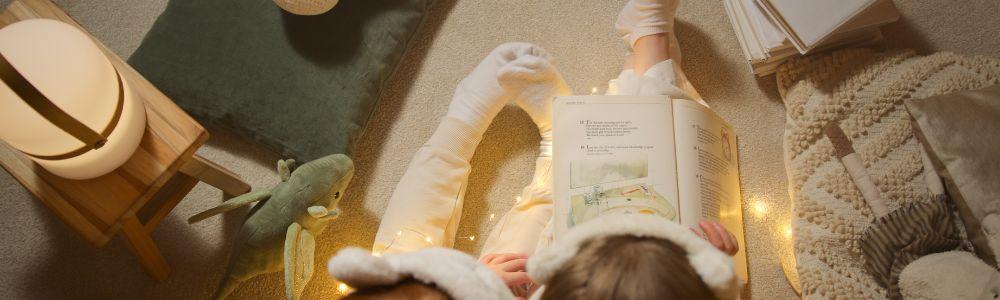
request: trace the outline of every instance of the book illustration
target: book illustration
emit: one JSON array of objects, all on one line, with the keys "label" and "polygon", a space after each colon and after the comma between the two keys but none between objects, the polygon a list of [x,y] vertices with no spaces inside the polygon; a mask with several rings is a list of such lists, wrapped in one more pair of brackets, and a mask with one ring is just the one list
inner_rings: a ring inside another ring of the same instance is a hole
[{"label": "book illustration", "polygon": [[673,221],[677,221],[677,210],[661,195],[651,186],[644,184],[633,184],[606,190],[600,185],[594,185],[582,193],[571,196],[569,226],[582,223],[601,215],[610,214],[642,214],[657,215]]},{"label": "book illustration", "polygon": [[720,134],[720,138],[722,142],[723,150],[727,162],[732,162],[732,146],[730,140],[729,134],[726,128],[722,127]]},{"label": "book illustration", "polygon": [[573,189],[597,185],[624,181],[648,177],[648,158],[644,155],[618,158],[610,159],[593,159],[575,160],[570,163],[571,179],[570,188]]},{"label": "book illustration", "polygon": [[658,215],[674,221],[677,215],[677,210],[668,200],[655,190],[649,180],[649,168],[648,157],[644,154],[640,155],[623,155],[613,158],[575,160],[570,162],[570,176],[571,190],[576,193],[570,196],[570,216],[567,221],[570,227],[604,214],[615,213]]}]

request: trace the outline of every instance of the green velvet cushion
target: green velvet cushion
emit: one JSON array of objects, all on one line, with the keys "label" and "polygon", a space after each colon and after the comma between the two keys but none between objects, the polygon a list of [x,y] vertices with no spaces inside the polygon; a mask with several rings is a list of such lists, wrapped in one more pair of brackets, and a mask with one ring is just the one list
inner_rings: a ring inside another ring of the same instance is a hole
[{"label": "green velvet cushion", "polygon": [[332,153],[350,153],[352,145],[361,135],[386,81],[397,65],[433,0],[387,0],[369,1],[343,0],[330,12],[317,16],[299,16],[284,12],[270,0],[172,0],[129,60],[130,64],[184,109],[203,122],[228,127],[287,157],[307,161]]}]

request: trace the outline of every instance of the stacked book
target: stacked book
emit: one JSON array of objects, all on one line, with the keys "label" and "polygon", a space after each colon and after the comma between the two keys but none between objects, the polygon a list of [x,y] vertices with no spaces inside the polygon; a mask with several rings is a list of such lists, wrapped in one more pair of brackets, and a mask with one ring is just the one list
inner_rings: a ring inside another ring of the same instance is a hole
[{"label": "stacked book", "polygon": [[758,76],[765,76],[774,73],[780,64],[789,58],[834,48],[866,45],[882,39],[880,26],[898,20],[899,14],[891,0],[723,0],[729,17],[752,72]]}]

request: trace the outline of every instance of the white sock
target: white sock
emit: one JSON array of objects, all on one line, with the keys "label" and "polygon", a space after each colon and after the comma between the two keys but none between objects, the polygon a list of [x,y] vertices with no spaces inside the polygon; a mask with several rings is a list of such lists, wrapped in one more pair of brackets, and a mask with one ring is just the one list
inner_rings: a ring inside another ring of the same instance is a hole
[{"label": "white sock", "polygon": [[521,108],[525,110],[538,127],[541,138],[540,156],[551,157],[552,139],[552,101],[555,96],[570,95],[570,90],[559,72],[549,61],[547,53],[537,45],[533,54],[522,56],[500,69],[498,76],[500,84]]},{"label": "white sock", "polygon": [[662,33],[673,33],[674,15],[679,4],[680,0],[630,0],[621,11],[615,25],[616,31],[627,44],[631,50],[638,39],[644,36]]},{"label": "white sock", "polygon": [[499,46],[489,53],[470,74],[461,81],[456,89],[446,115],[428,143],[455,152],[468,159],[471,157],[483,134],[499,111],[510,101],[511,96],[506,89],[500,86],[498,77],[502,69],[519,70],[526,64],[518,60],[524,57],[546,57],[544,50],[534,45],[526,43],[507,43]]},{"label": "white sock", "polygon": [[460,81],[455,91],[447,112],[446,116],[456,119],[471,126],[480,132],[484,132],[498,112],[503,108],[509,100],[506,96],[504,91],[497,82],[496,73],[502,64],[495,56],[495,51],[487,56],[469,75]]},{"label": "white sock", "polygon": [[469,75],[461,81],[456,89],[452,102],[449,107],[447,116],[457,119],[484,131],[499,112],[510,100],[506,92],[499,84],[497,76],[500,69],[521,57],[544,55],[544,50],[534,45],[526,43],[506,43],[499,46],[489,53]]}]

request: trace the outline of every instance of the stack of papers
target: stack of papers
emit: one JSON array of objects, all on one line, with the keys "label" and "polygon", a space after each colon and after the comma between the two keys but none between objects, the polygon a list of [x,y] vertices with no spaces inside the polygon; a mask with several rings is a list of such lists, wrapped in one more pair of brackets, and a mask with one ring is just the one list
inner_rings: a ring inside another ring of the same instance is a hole
[{"label": "stack of papers", "polygon": [[774,73],[780,64],[789,58],[834,48],[865,45],[883,39],[879,26],[898,20],[899,15],[891,0],[723,0],[730,19],[752,72],[760,77]]}]

